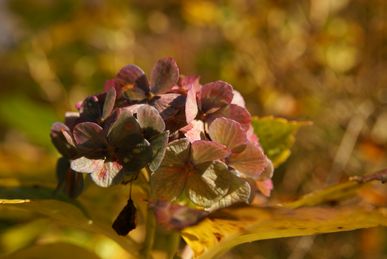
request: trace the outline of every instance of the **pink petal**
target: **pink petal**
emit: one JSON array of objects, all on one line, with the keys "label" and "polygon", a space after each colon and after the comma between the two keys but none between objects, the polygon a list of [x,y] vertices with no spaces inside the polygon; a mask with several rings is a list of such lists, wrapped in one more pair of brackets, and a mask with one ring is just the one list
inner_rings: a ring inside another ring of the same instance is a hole
[{"label": "pink petal", "polygon": [[251,120],[251,116],[249,112],[244,108],[234,104],[230,104],[215,112],[209,115],[208,120],[209,124],[210,123],[217,118],[221,117],[225,117],[236,121],[239,122],[244,130],[248,130],[250,126]]},{"label": "pink petal", "polygon": [[223,159],[230,154],[230,152],[227,148],[227,147],[221,144],[215,142],[202,140],[197,140],[191,144],[191,154],[193,162],[197,165],[203,163],[221,159]]},{"label": "pink petal", "polygon": [[258,180],[256,181],[256,185],[259,190],[264,196],[269,197],[273,188],[273,184],[271,179],[266,179],[268,180]]},{"label": "pink petal", "polygon": [[188,123],[189,123],[193,120],[194,120],[198,113],[198,106],[196,98],[196,92],[194,88],[192,87],[188,90],[187,94],[185,107],[186,121]]},{"label": "pink petal", "polygon": [[118,174],[122,168],[122,167],[119,163],[115,162],[105,162],[102,167],[98,171],[94,171],[91,175],[92,180],[98,185],[102,187],[108,187],[113,184],[117,183],[115,179]]},{"label": "pink petal", "polygon": [[241,107],[246,108],[246,106],[245,101],[243,97],[240,93],[239,91],[233,90],[233,98],[231,102],[233,104],[235,104]]},{"label": "pink petal", "polygon": [[203,139],[204,131],[204,124],[202,121],[198,120],[193,120],[192,122],[185,127],[181,129],[181,130],[189,141],[192,142]]},{"label": "pink petal", "polygon": [[216,81],[203,85],[201,91],[200,100],[201,110],[205,113],[212,112],[227,105],[231,103],[233,96],[233,90],[231,85],[225,82],[221,81]]},{"label": "pink petal", "polygon": [[229,158],[229,165],[247,177],[251,177],[252,178],[257,179],[267,166],[267,159],[262,150],[258,147],[252,143],[248,143],[243,151],[239,153],[233,153]]},{"label": "pink petal", "polygon": [[245,131],[244,131],[239,123],[233,120],[225,118],[217,118],[210,124],[209,129],[209,134],[212,140],[222,144],[226,146],[232,150],[241,146],[245,146],[247,142],[246,135]]}]

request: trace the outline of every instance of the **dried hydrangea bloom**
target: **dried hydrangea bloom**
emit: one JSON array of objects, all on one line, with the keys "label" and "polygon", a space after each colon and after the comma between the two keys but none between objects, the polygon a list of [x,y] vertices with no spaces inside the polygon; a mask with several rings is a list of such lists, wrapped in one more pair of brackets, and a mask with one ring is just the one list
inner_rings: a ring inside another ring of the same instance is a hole
[{"label": "dried hydrangea bloom", "polygon": [[[243,97],[228,83],[219,80],[201,85],[197,76],[181,76],[176,62],[171,58],[164,58],[155,63],[149,80],[142,69],[132,64],[123,67],[113,79],[106,81],[103,92],[87,97],[76,105],[77,112],[66,113],[64,123],[54,123],[51,132],[52,142],[62,156],[58,161],[58,190],[64,191],[72,197],[79,195],[83,185],[83,174],[89,175],[96,184],[105,187],[115,184],[127,182],[128,177],[133,178],[143,169],[149,169],[151,196],[149,201],[161,221],[168,222],[177,221],[171,214],[177,211],[181,214],[175,227],[179,228],[196,220],[187,214],[195,212],[198,219],[210,212],[240,202],[249,203],[258,191],[268,197],[272,188],[271,180],[273,169],[271,162],[264,153],[252,128],[250,115],[246,108]],[[135,208],[133,204],[130,209],[124,210],[116,226],[126,221],[125,215],[135,213]],[[126,233],[126,227],[121,233]]]}]

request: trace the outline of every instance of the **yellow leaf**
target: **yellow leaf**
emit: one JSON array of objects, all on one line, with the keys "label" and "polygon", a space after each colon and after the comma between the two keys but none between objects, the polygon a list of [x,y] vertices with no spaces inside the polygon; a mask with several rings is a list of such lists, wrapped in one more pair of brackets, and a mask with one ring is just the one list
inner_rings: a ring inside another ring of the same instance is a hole
[{"label": "yellow leaf", "polygon": [[[233,247],[243,243],[266,239],[300,236],[352,230],[380,226],[387,226],[387,207],[377,208],[369,205],[365,206],[356,205],[350,206],[320,207],[303,207],[320,205],[330,201],[339,201],[356,195],[358,190],[372,180],[378,180],[385,183],[387,173],[386,169],[375,174],[361,178],[351,179],[350,181],[326,188],[307,195],[295,202],[283,204],[273,207],[262,208],[250,206],[228,208],[220,210],[211,215],[196,226],[188,227],[182,231],[183,238],[193,250],[196,256],[203,258],[214,258],[221,255]],[[362,201],[361,205],[367,205]]]}]

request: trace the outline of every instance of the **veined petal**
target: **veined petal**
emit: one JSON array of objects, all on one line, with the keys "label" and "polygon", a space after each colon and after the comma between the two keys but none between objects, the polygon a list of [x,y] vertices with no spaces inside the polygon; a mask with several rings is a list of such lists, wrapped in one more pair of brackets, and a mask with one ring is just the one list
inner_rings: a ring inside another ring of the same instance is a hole
[{"label": "veined petal", "polygon": [[91,176],[92,180],[98,185],[102,187],[108,187],[114,184],[119,182],[115,179],[118,174],[122,168],[122,167],[123,166],[116,162],[104,162],[102,167],[97,171],[92,172],[90,176]]},{"label": "veined petal", "polygon": [[234,153],[229,157],[228,162],[229,160],[229,165],[245,176],[250,178],[257,179],[267,166],[267,159],[263,152],[261,148],[252,143],[248,143],[243,151],[239,153]]},{"label": "veined petal", "polygon": [[82,173],[91,173],[100,171],[102,169],[104,162],[104,160],[102,159],[89,159],[85,157],[80,157],[80,158],[73,160],[71,160],[71,169],[77,172]]},{"label": "veined petal", "polygon": [[201,88],[200,101],[201,110],[205,113],[212,112],[217,110],[231,103],[233,96],[233,90],[231,85],[223,81],[217,81],[206,84]]},{"label": "veined petal", "polygon": [[251,116],[249,112],[244,108],[234,104],[230,104],[213,113],[210,114],[208,118],[208,122],[210,123],[217,118],[224,117],[234,120],[240,123],[242,127],[244,130],[248,130],[250,126],[251,122]]},{"label": "veined petal", "polygon": [[230,154],[230,150],[227,149],[227,147],[221,144],[215,142],[202,140],[197,140],[191,144],[191,155],[193,163],[197,165],[203,163],[207,162],[211,162],[215,160],[218,160],[223,159]]},{"label": "veined petal", "polygon": [[145,104],[140,106],[137,110],[137,118],[138,122],[143,130],[147,129],[148,128],[160,133],[164,131],[165,129],[165,124],[158,111],[154,107]]},{"label": "veined petal", "polygon": [[203,164],[200,166],[196,167],[196,171],[190,174],[187,180],[186,193],[190,200],[198,206],[206,208],[210,208],[212,204],[222,198],[227,193],[229,189],[228,174],[230,174],[227,167],[224,163],[217,161],[211,163]]},{"label": "veined petal", "polygon": [[153,195],[156,199],[168,201],[172,201],[179,197],[183,190],[184,189],[187,175],[184,168],[180,167],[160,167],[151,177],[151,188]]},{"label": "veined petal", "polygon": [[226,146],[232,150],[239,149],[245,147],[247,141],[246,134],[239,123],[233,120],[222,117],[216,119],[210,124],[209,129],[209,134],[211,139]]},{"label": "veined petal", "polygon": [[151,77],[151,91],[156,94],[162,94],[168,91],[177,83],[179,76],[179,70],[177,65],[174,59],[170,58],[165,58],[158,60],[152,70]]},{"label": "veined petal", "polygon": [[189,161],[190,149],[190,143],[187,139],[183,138],[184,139],[180,139],[170,142],[168,145],[166,149],[165,155],[161,165],[163,167],[176,167],[182,166],[187,162]]}]

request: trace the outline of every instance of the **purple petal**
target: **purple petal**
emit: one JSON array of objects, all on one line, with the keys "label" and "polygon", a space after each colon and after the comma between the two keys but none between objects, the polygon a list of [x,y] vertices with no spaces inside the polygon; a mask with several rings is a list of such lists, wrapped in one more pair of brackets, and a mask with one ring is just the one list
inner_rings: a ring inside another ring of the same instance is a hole
[{"label": "purple petal", "polygon": [[231,85],[225,82],[221,81],[216,81],[203,85],[201,90],[200,101],[201,110],[205,113],[213,112],[231,103],[233,96],[233,90]]},{"label": "purple petal", "polygon": [[81,152],[86,153],[93,155],[93,154],[98,155],[106,146],[106,140],[103,133],[103,128],[97,124],[92,122],[84,122],[77,124],[74,128],[73,133],[74,139],[77,145],[77,147]]},{"label": "purple petal", "polygon": [[66,125],[72,130],[77,123],[79,123],[80,117],[80,113],[78,112],[67,112],[65,113],[65,117],[64,124]]},{"label": "purple petal", "polygon": [[116,92],[115,88],[109,88],[111,89],[107,91],[105,99],[103,108],[102,117],[101,119],[104,120],[109,116],[113,110],[115,104],[116,98]]},{"label": "purple petal", "polygon": [[137,110],[137,118],[138,122],[143,130],[149,128],[154,130],[160,133],[164,131],[165,129],[165,124],[157,109],[149,105],[144,105],[140,106]]},{"label": "purple petal", "polygon": [[77,159],[71,161],[71,169],[77,172],[82,173],[91,173],[100,171],[102,169],[104,162],[104,160],[100,159],[89,159],[85,157],[81,157]]},{"label": "purple petal", "polygon": [[57,178],[58,183],[56,188],[56,192],[60,191],[64,193],[69,196],[69,197],[74,199],[80,195],[83,189],[84,185],[84,181],[83,174],[78,173],[70,169],[70,162],[67,158],[62,157],[58,159],[56,168]]},{"label": "purple petal", "polygon": [[250,178],[257,179],[267,166],[267,159],[263,152],[261,148],[256,145],[252,143],[248,143],[243,151],[239,153],[233,153],[229,158],[229,165],[238,171],[245,176]]},{"label": "purple petal", "polygon": [[52,126],[50,135],[52,142],[59,152],[64,156],[68,158],[72,158],[76,156],[78,154],[77,153],[74,142],[72,138],[70,130],[65,124],[59,122],[55,122]]},{"label": "purple petal", "polygon": [[219,144],[215,142],[202,140],[194,141],[191,145],[191,152],[192,160],[196,165],[199,164],[216,160],[223,159],[230,154],[230,152],[227,148],[227,147],[221,144]]},{"label": "purple petal", "polygon": [[198,113],[198,106],[196,98],[196,92],[194,88],[192,87],[188,90],[187,94],[185,107],[186,121],[188,123],[189,123],[194,120]]},{"label": "purple petal", "polygon": [[80,115],[84,120],[91,121],[98,121],[100,118],[102,114],[102,105],[99,100],[97,96],[88,96],[82,103],[80,109]]},{"label": "purple petal", "polygon": [[105,162],[102,167],[98,170],[91,173],[91,177],[94,182],[99,186],[104,187],[108,187],[115,183],[118,183],[116,177],[120,171],[121,171],[122,167],[119,163],[115,162]]},{"label": "purple petal", "polygon": [[117,74],[115,79],[116,87],[120,87],[125,94],[131,99],[137,100],[138,99],[144,99],[146,95],[150,90],[148,81],[145,74],[143,70],[137,66],[132,64],[129,64],[121,69]]},{"label": "purple petal", "polygon": [[179,94],[169,93],[170,94],[165,94],[161,95],[153,100],[152,99],[151,105],[153,105],[159,112],[163,118],[165,120],[166,120],[172,117],[177,114],[180,110],[182,110],[185,104],[185,98],[184,96]]},{"label": "purple petal", "polygon": [[208,120],[209,124],[210,123],[217,118],[224,117],[234,120],[240,123],[243,129],[246,131],[249,129],[251,122],[251,116],[249,112],[244,108],[234,104],[230,104],[215,112],[209,115]]},{"label": "purple petal", "polygon": [[167,92],[177,83],[179,76],[179,70],[177,65],[174,59],[170,58],[163,58],[158,61],[153,68],[151,75],[151,89],[153,93],[158,94],[162,94]]},{"label": "purple petal", "polygon": [[240,148],[245,146],[247,142],[246,134],[239,123],[233,120],[222,117],[216,119],[210,124],[209,129],[209,134],[212,140],[222,144],[226,146],[232,150]]},{"label": "purple petal", "polygon": [[122,108],[119,112],[117,119],[111,126],[109,130],[107,138],[109,143],[110,144],[116,147],[126,147],[135,145],[143,140],[140,126],[137,121],[129,110]]}]

